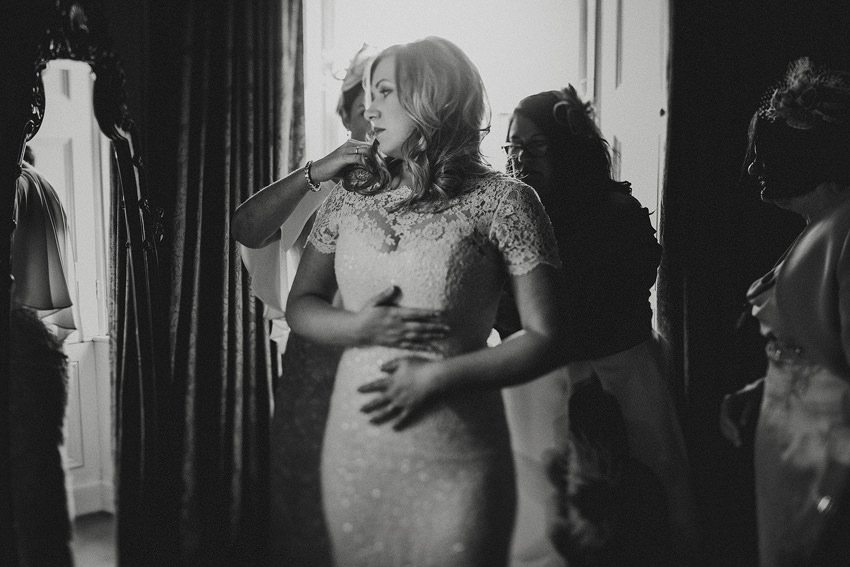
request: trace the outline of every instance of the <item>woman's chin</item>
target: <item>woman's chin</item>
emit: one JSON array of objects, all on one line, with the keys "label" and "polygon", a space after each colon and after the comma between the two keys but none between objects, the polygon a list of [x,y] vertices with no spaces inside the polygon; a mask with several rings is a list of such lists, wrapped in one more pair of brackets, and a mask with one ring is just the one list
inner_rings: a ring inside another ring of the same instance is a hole
[{"label": "woman's chin", "polygon": [[760,193],[761,200],[781,208],[786,209],[794,210],[795,203],[812,191],[801,191],[794,186],[782,186],[778,187],[768,186],[763,186]]},{"label": "woman's chin", "polygon": [[788,209],[790,205],[790,199],[786,197],[775,197],[763,194],[761,196],[761,200],[766,203],[779,207],[779,208]]}]

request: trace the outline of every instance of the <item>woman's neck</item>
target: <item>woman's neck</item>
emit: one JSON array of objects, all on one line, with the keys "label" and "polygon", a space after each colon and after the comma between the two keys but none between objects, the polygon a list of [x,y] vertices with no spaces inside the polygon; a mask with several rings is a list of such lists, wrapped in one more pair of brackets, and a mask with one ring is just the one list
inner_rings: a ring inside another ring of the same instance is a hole
[{"label": "woman's neck", "polygon": [[402,167],[398,175],[394,177],[390,187],[391,189],[395,189],[399,187],[404,186],[412,187],[412,178],[410,174],[406,168]]},{"label": "woman's neck", "polygon": [[810,193],[789,199],[781,203],[776,203],[780,206],[798,214],[804,218],[807,224],[816,218],[839,205],[850,198],[850,186],[844,186],[836,182],[824,182],[819,185]]}]

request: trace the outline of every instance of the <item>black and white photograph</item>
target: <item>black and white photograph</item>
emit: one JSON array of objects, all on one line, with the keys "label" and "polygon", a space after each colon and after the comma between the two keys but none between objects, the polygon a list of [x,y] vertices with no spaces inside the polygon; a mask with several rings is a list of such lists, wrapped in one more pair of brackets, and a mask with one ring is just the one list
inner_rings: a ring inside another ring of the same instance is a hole
[{"label": "black and white photograph", "polygon": [[3,0],[0,62],[0,567],[850,567],[850,1],[739,0],[172,0]]}]

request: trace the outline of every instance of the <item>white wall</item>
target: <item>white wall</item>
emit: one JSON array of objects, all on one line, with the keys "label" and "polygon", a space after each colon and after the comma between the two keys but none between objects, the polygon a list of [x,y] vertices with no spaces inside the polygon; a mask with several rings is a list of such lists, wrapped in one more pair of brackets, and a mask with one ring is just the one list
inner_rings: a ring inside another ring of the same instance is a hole
[{"label": "white wall", "polygon": [[[488,92],[493,114],[490,132],[481,147],[495,168],[503,169],[504,159],[501,148],[507,129],[507,122],[515,104],[523,97],[544,90],[560,88],[579,80],[579,51],[580,45],[578,0],[398,0],[319,0],[305,3],[305,52],[306,100],[308,105],[307,152],[312,156],[331,149],[343,141],[345,134],[334,111],[340,86],[339,79],[350,59],[364,42],[379,47],[408,42],[430,35],[437,35],[455,42],[478,67]],[[311,139],[309,132],[325,132],[323,141]]]}]

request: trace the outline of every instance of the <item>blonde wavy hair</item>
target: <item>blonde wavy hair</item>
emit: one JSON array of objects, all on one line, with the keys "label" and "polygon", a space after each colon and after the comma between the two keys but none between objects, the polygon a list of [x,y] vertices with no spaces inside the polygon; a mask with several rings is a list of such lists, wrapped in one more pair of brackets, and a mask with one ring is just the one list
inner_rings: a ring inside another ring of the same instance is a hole
[{"label": "blonde wavy hair", "polygon": [[378,156],[379,182],[364,193],[373,193],[389,188],[395,175],[406,169],[412,179],[410,195],[395,208],[441,210],[448,206],[450,200],[463,192],[467,179],[486,175],[493,172],[480,150],[481,141],[489,130],[490,112],[485,89],[477,68],[463,51],[450,41],[437,37],[428,37],[411,43],[392,46],[381,52],[372,63],[372,71],[383,58],[394,56],[399,103],[415,123],[414,131],[401,147],[401,160],[387,161]]}]

